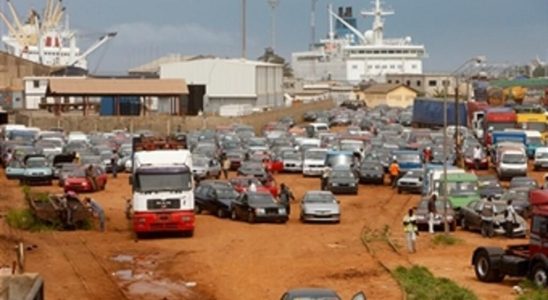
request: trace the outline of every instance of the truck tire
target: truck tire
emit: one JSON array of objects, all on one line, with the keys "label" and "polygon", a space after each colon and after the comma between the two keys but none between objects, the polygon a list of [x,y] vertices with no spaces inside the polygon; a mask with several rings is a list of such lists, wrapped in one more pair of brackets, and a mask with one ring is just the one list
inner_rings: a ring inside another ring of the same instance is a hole
[{"label": "truck tire", "polygon": [[500,274],[499,270],[494,270],[493,268],[491,259],[487,251],[480,251],[474,261],[474,268],[476,276],[480,281],[485,282],[499,282],[503,280],[505,274]]},{"label": "truck tire", "polygon": [[542,262],[537,262],[533,267],[531,274],[531,278],[535,284],[539,287],[543,288],[547,286],[548,286],[548,269],[546,265]]}]

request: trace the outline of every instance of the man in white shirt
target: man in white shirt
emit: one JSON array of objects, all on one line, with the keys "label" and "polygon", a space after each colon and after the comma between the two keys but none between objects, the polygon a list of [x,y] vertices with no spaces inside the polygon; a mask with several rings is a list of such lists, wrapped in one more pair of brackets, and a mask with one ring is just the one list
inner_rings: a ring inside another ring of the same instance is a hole
[{"label": "man in white shirt", "polygon": [[512,200],[510,198],[507,202],[507,205],[505,215],[505,232],[507,237],[512,237],[513,234],[514,224],[517,223],[516,217],[516,213],[515,209],[512,204]]},{"label": "man in white shirt", "polygon": [[478,144],[474,149],[473,153],[473,157],[475,166],[475,169],[479,169],[479,167],[481,160],[483,157],[483,152]]},{"label": "man in white shirt", "polygon": [[257,192],[257,187],[255,183],[251,180],[249,180],[248,189],[249,192]]}]

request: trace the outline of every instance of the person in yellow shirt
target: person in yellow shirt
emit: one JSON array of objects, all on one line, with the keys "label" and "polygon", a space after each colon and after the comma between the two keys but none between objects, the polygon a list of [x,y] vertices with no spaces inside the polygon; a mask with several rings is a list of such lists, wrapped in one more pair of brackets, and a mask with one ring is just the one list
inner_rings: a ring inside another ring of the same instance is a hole
[{"label": "person in yellow shirt", "polygon": [[389,171],[391,186],[394,188],[396,185],[397,179],[399,178],[400,174],[400,168],[398,163],[397,160],[393,160],[389,167]]}]

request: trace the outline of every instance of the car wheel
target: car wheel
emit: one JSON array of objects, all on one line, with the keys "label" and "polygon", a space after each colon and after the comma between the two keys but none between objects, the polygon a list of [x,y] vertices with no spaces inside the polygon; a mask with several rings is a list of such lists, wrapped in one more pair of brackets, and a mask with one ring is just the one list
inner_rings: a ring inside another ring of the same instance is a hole
[{"label": "car wheel", "polygon": [[248,220],[247,218],[248,223],[252,223],[251,224],[255,223],[256,219],[256,217],[254,213],[252,212],[248,214]]},{"label": "car wheel", "polygon": [[499,273],[499,271],[493,269],[492,262],[489,255],[486,251],[481,251],[475,259],[474,263],[474,267],[476,276],[480,281],[487,282],[498,282],[503,281],[504,275]]},{"label": "car wheel", "polygon": [[455,230],[456,232],[456,228],[457,226],[456,221],[453,221],[450,225],[450,231],[454,232]]},{"label": "car wheel", "polygon": [[402,192],[402,190],[398,188],[397,191],[398,194],[401,194]]},{"label": "car wheel", "polygon": [[218,208],[217,213],[217,217],[222,218],[226,217],[225,216],[225,213],[223,209],[222,208]]},{"label": "car wheel", "polygon": [[230,216],[232,220],[237,220],[238,218],[237,214],[234,208],[233,210],[232,208]]},{"label": "car wheel", "polygon": [[202,210],[200,206],[199,205],[195,205],[194,212],[195,210],[195,214],[201,214]]},{"label": "car wheel", "polygon": [[531,277],[532,280],[538,287],[543,288],[547,286],[548,284],[548,270],[546,266],[541,262],[537,262],[534,266],[532,270]]},{"label": "car wheel", "polygon": [[466,221],[465,217],[462,217],[461,222],[461,226],[463,230],[469,230],[469,228]]}]

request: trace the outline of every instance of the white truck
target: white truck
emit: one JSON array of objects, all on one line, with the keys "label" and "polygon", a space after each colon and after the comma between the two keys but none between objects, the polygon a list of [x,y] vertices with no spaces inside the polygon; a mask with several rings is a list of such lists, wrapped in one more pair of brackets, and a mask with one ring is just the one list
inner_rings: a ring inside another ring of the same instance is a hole
[{"label": "white truck", "polygon": [[195,225],[192,162],[192,157],[190,151],[184,149],[184,144],[174,139],[163,139],[151,137],[135,137],[133,141],[132,173],[130,180],[132,187],[132,212],[131,216],[134,231],[138,237],[146,233],[161,232],[179,232],[189,237],[193,235]]}]

